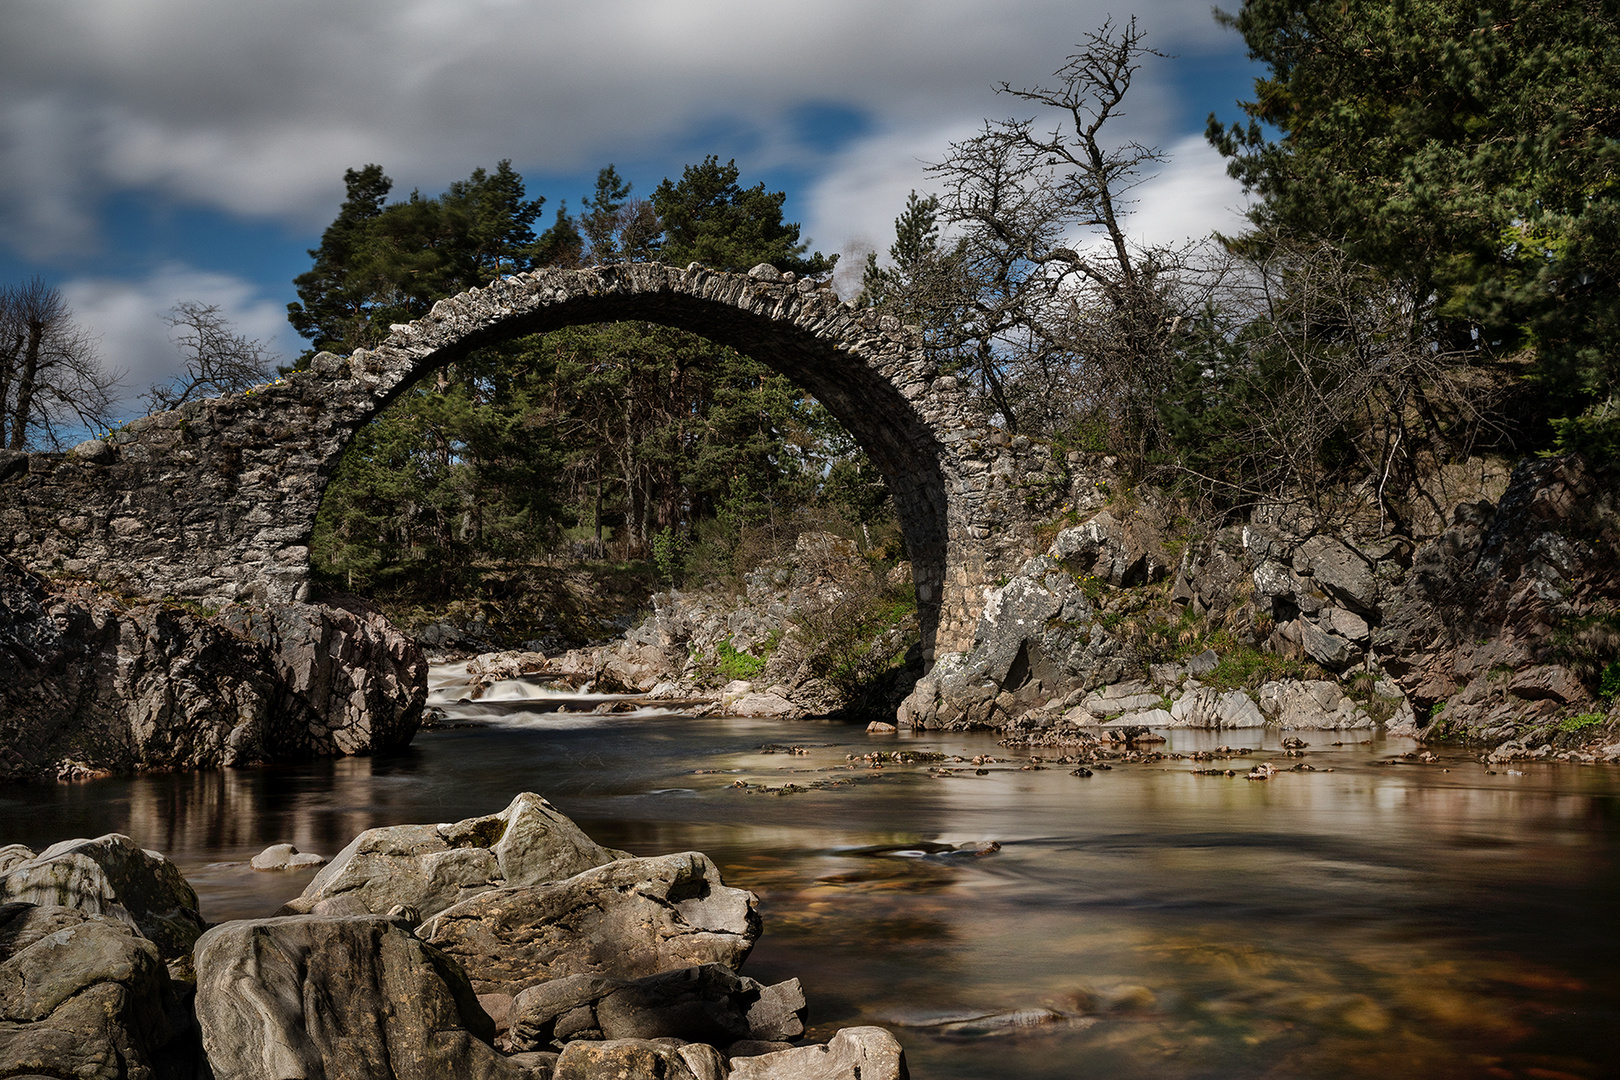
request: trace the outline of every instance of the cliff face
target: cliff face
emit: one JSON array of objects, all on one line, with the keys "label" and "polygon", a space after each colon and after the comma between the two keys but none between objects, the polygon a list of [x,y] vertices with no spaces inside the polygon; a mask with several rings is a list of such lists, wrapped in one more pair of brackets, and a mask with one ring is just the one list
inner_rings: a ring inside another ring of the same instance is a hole
[{"label": "cliff face", "polygon": [[84,583],[60,588],[0,557],[0,779],[63,778],[148,769],[214,767],[324,755],[369,753],[407,744],[415,732],[425,697],[426,664],[416,646],[360,600],[331,604],[279,604],[257,609],[230,607],[220,614],[159,602],[127,602]]}]

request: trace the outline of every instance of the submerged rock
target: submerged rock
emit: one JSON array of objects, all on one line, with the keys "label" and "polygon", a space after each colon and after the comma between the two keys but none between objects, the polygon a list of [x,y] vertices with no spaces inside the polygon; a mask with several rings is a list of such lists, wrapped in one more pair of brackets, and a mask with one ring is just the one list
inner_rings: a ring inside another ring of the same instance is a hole
[{"label": "submerged rock", "polygon": [[249,861],[253,870],[267,872],[304,869],[323,865],[328,861],[325,857],[312,853],[301,853],[292,844],[276,844],[268,847]]}]

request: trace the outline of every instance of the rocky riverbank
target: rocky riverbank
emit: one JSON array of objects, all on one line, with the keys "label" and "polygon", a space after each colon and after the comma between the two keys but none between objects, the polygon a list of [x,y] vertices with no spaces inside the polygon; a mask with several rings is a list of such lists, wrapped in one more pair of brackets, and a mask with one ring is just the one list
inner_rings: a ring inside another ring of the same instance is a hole
[{"label": "rocky riverbank", "polygon": [[1028,732],[1118,726],[1358,728],[1376,725],[1426,741],[1453,739],[1482,745],[1497,761],[1523,756],[1579,761],[1620,761],[1620,478],[1575,458],[1526,462],[1513,472],[1498,500],[1466,501],[1451,509],[1448,527],[1421,543],[1397,536],[1315,531],[1305,513],[1270,508],[1169,555],[1171,533],[1150,505],[1123,521],[1105,509],[1058,533],[1046,551],[990,596],[970,651],[942,656],[901,707],[900,723],[923,728],[989,726]]},{"label": "rocky riverbank", "polygon": [[425,697],[426,662],[419,647],[361,599],[341,598],[317,604],[230,605],[216,612],[188,604],[121,597],[84,581],[50,581],[0,557],[0,728],[0,780],[75,779],[135,770],[207,768],[329,755],[373,753],[407,745],[417,729]]},{"label": "rocky riverbank", "polygon": [[796,978],[767,987],[737,972],[762,930],[754,894],[725,886],[710,859],[695,851],[642,859],[599,846],[538,795],[524,793],[499,813],[450,824],[398,826],[364,831],[276,914],[208,927],[198,913],[196,895],[171,863],[121,836],[63,842],[37,854],[13,844],[0,851],[0,1077],[75,1076],[106,1078],[215,1077],[219,1080],[308,1077],[662,1080],[895,1080],[908,1074],[900,1045],[884,1028],[844,1028],[823,1044],[804,1039],[805,998]]},{"label": "rocky riverbank", "polygon": [[[1189,542],[1178,539],[1170,510],[1145,492],[1134,504],[1109,497],[1106,479],[1076,487],[1070,524],[1010,579],[989,592],[970,650],[941,655],[928,673],[899,663],[905,628],[889,624],[864,646],[890,666],[884,693],[855,704],[825,677],[827,650],[797,628],[863,589],[854,546],[819,533],[805,536],[794,556],[750,575],[746,597],[667,592],[654,598],[655,613],[614,643],[548,658],[538,653],[501,653],[474,659],[473,679],[544,673],[589,688],[671,698],[707,697],[718,708],[745,715],[790,716],[834,711],[919,729],[995,728],[1019,737],[1139,727],[1351,729],[1381,726],[1392,733],[1475,744],[1498,761],[1524,757],[1620,762],[1620,475],[1567,458],[1524,462],[1497,486],[1497,497],[1466,499],[1448,510],[1445,526],[1421,541],[1341,524],[1319,531],[1299,508],[1263,507],[1248,521]],[[758,670],[729,679],[718,668],[726,656],[752,660]]]},{"label": "rocky riverbank", "polygon": [[[1392,535],[1352,516],[1324,524],[1295,505],[1259,506],[1246,522],[1191,537],[1173,502],[1150,490],[1125,491],[1104,461],[1071,461],[1069,503],[1041,553],[989,590],[969,649],[938,655],[925,672],[908,566],[874,569],[850,541],[818,531],[802,534],[790,551],[746,574],[740,594],[716,588],[655,594],[650,613],[609,643],[557,652],[489,652],[470,659],[471,682],[539,675],[575,687],[768,717],[832,715],[907,728],[1001,728],[1015,737],[1132,727],[1335,729],[1377,727],[1429,741],[1463,741],[1500,760],[1527,757],[1577,761],[1620,761],[1620,472],[1570,458],[1524,462],[1511,472],[1482,469],[1423,536]],[[0,559],[0,668],[17,673],[0,686],[0,779],[79,778],[112,771],[206,767],[388,750],[411,740],[425,701],[426,654],[442,658],[457,636],[435,624],[414,642],[363,600],[203,610],[192,604],[122,598],[84,582],[44,579]]]}]

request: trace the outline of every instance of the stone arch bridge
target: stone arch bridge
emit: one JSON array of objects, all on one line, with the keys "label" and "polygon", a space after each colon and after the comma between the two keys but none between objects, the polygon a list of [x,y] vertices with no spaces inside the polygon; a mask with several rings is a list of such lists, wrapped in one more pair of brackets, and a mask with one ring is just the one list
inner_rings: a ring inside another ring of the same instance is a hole
[{"label": "stone arch bridge", "polygon": [[1063,466],[1044,448],[984,426],[954,378],[939,373],[914,330],[843,302],[815,282],[761,266],[745,275],[648,263],[512,275],[438,303],[426,317],[394,328],[384,344],[343,357],[320,353],[309,369],[272,384],[135,421],[105,440],[87,443],[66,454],[0,453],[0,551],[37,571],[74,574],[131,594],[218,603],[273,603],[310,598],[309,542],[325,484],[354,433],[418,379],[478,347],[508,338],[580,324],[636,319],[686,329],[735,348],[786,375],[821,401],[869,454],[888,480],[909,548],[920,606],[925,655],[967,648],[988,586],[1015,572],[1032,545],[1032,522],[1064,491]]}]

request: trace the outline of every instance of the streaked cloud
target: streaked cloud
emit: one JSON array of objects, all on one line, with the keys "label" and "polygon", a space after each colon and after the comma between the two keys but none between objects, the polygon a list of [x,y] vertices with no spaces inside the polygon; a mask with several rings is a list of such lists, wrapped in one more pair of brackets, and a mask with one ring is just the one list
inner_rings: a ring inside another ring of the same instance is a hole
[{"label": "streaked cloud", "polygon": [[[807,106],[841,110],[922,149],[922,134],[955,130],[994,109],[993,84],[1038,82],[1062,61],[1066,47],[1108,14],[1103,0],[782,0],[765,4],[732,0],[604,0],[591,4],[510,0],[292,0],[246,5],[190,0],[10,0],[0,49],[0,181],[13,195],[0,210],[0,240],[33,259],[87,250],[97,242],[98,201],[109,192],[138,189],[159,198],[317,228],[333,213],[345,167],[381,162],[404,190],[437,190],[479,165],[510,157],[525,174],[562,175],[627,158],[695,160],[719,134],[752,148],[748,172],[784,167],[889,173],[894,161],[856,162],[847,147],[832,149],[797,122]],[[1141,15],[1154,44],[1168,51],[1229,47],[1200,0],[1156,0]],[[1144,132],[1162,128],[1168,107],[1161,75],[1144,78],[1131,121]],[[863,206],[849,222],[817,212],[813,234],[819,246],[834,251],[867,225]],[[823,181],[818,206],[852,205],[847,179]],[[861,139],[873,151],[894,149],[892,141]]]}]

